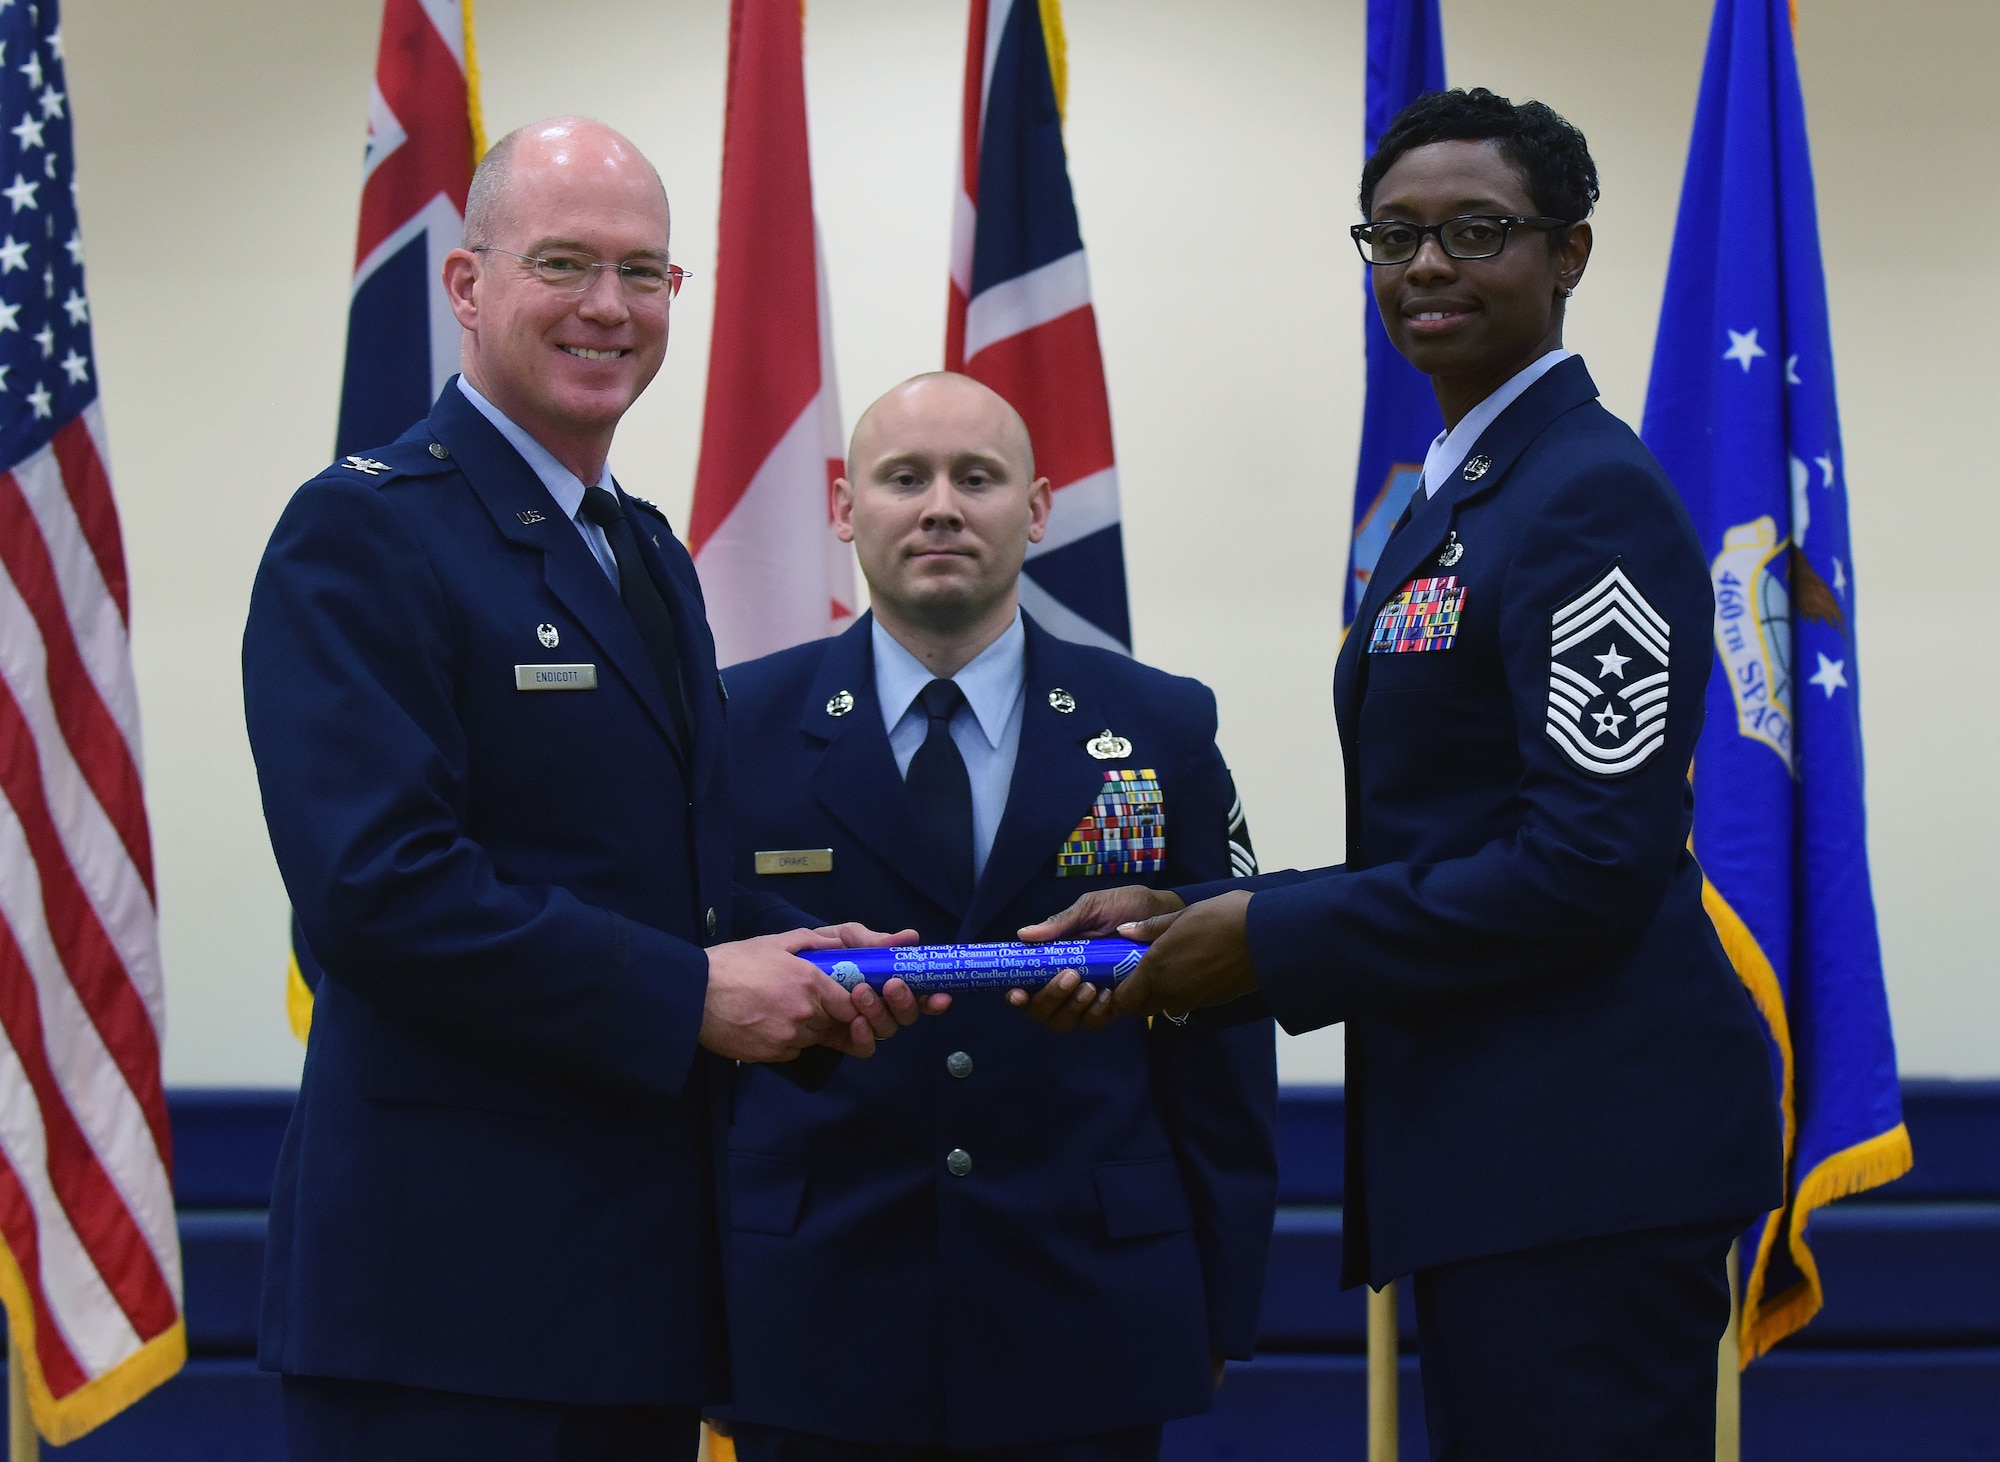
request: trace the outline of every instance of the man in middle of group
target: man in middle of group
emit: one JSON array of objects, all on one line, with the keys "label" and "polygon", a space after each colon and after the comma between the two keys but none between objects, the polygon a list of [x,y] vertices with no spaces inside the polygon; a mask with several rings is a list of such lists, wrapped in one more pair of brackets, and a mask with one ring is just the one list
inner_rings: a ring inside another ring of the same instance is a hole
[{"label": "man in middle of group", "polygon": [[[748,1065],[739,1071],[729,1139],[727,1272],[737,1453],[744,1462],[904,1462],[983,1457],[1019,1462],[1138,1462],[1158,1456],[1162,1421],[1207,1409],[1224,1360],[1252,1352],[1276,1192],[1274,1029],[1264,1019],[1224,1029],[1163,1019],[1061,1038],[1010,1008],[1002,991],[972,992],[811,1094]],[[982,383],[943,372],[905,381],[864,412],[835,492],[835,526],[857,549],[874,608],[846,633],[728,669],[738,871],[820,917],[916,929],[927,943],[1005,939],[1087,889],[1118,882],[1187,884],[1253,866],[1207,687],[1053,636],[1020,611],[1017,585],[1029,543],[1042,539],[1052,500],[1019,414]],[[888,1382],[854,1389],[855,1365]]]}]

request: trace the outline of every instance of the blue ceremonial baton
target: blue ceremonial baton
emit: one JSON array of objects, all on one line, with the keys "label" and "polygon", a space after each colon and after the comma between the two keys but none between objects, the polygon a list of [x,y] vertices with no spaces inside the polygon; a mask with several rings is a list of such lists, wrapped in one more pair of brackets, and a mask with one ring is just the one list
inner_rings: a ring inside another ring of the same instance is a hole
[{"label": "blue ceremonial baton", "polygon": [[801,951],[800,955],[849,990],[862,983],[878,988],[891,978],[902,978],[914,991],[933,992],[1037,986],[1065,969],[1076,969],[1085,980],[1102,987],[1117,985],[1138,965],[1148,946],[1119,937],[1032,944],[1016,942],[896,946]]}]

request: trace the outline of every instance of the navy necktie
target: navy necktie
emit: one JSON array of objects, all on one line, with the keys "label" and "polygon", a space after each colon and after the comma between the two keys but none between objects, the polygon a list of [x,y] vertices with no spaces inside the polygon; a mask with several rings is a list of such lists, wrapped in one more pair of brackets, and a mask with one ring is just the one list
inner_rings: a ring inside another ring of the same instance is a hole
[{"label": "navy necktie", "polygon": [[905,777],[907,789],[921,821],[930,830],[935,848],[954,890],[968,902],[973,886],[973,823],[971,786],[964,760],[950,733],[950,723],[957,710],[967,704],[962,690],[950,679],[932,679],[917,697],[929,721],[927,736],[910,761]]},{"label": "navy necktie", "polygon": [[619,571],[621,597],[656,670],[682,750],[691,750],[690,734],[681,680],[679,655],[672,613],[646,567],[621,502],[615,494],[600,487],[586,487],[580,512],[604,531]]}]

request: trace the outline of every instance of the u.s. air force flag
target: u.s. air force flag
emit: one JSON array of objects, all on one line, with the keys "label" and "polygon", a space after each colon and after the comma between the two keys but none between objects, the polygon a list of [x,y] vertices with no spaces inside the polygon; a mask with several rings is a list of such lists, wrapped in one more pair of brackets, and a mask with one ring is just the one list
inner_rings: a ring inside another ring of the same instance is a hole
[{"label": "u.s. air force flag", "polygon": [[1744,1287],[1742,1353],[1746,1362],[1807,1322],[1822,1304],[1819,1277],[1805,1238],[1810,1211],[1833,1199],[1892,1180],[1910,1167],[1866,856],[1853,566],[1825,290],[1805,118],[1787,0],[1717,0],[1643,422],[1643,435],[1684,496],[1709,557],[1716,598],[1715,669],[1692,771],[1696,792],[1693,848],[1706,874],[1705,901],[1725,946],[1769,1025],[1786,1120],[1787,1206],[1765,1220]]},{"label": "u.s. air force flag", "polygon": [[[1367,589],[1372,570],[1398,518],[1419,484],[1426,452],[1443,423],[1430,381],[1395,350],[1380,319],[1363,265],[1366,386],[1343,621],[1351,621]],[[1367,24],[1366,110],[1363,155],[1369,157],[1396,114],[1422,94],[1444,89],[1445,76],[1438,0],[1369,0]]]}]

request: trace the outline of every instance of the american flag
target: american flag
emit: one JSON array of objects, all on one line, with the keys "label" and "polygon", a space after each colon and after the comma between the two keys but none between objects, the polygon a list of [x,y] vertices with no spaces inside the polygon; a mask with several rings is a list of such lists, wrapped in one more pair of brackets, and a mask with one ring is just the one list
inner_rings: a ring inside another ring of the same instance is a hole
[{"label": "american flag", "polygon": [[796,0],[734,0],[732,6],[715,308],[701,450],[689,528],[689,544],[703,585],[720,664],[734,664],[832,633],[853,622],[856,603],[853,551],[835,537],[830,518],[831,482],[841,474],[843,450],[827,302],[813,209],[803,69],[803,12]]},{"label": "american flag", "polygon": [[171,1145],[160,1068],[163,1003],[152,855],[141,783],[137,696],[130,662],[128,580],[105,455],[75,197],[72,128],[55,0],[0,1],[0,343],[0,622],[0,1245],[0,1291],[40,1432],[58,1444],[86,1432],[173,1374],[185,1358],[179,1250],[170,1182]]},{"label": "american flag", "polygon": [[1106,387],[1084,250],[1069,178],[1062,126],[1067,63],[1058,0],[971,0],[947,328],[946,367],[983,381],[1016,407],[1030,428],[1038,472],[1050,479],[1055,497],[1045,539],[1031,548],[1020,587],[1022,605],[1047,629],[1063,638],[1129,652],[1131,642],[1118,488]]}]

